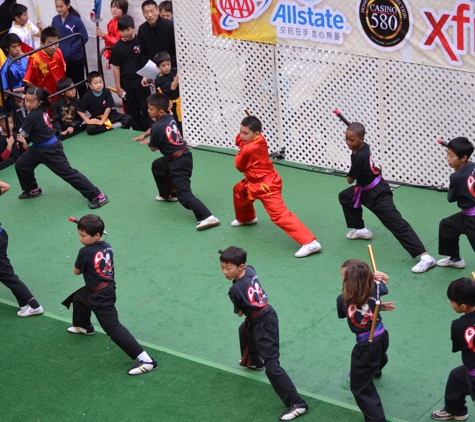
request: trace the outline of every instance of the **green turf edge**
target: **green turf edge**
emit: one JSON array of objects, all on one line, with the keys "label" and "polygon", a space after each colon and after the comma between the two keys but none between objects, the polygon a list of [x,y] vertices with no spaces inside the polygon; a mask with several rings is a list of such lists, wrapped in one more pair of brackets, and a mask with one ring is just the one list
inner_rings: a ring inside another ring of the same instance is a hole
[{"label": "green turf edge", "polygon": [[[234,368],[212,362],[206,360],[156,345],[145,341],[137,340],[141,345],[149,348],[197,363],[201,364],[230,373],[270,385],[268,380],[255,375],[249,374]],[[299,389],[298,390],[301,394],[329,404],[357,412],[361,410],[356,406],[352,405]],[[63,317],[49,312],[44,312],[43,316],[68,323],[71,322],[70,318]],[[0,298],[0,303],[18,308],[18,305],[14,302],[6,300]],[[403,420],[391,417],[387,417],[387,420],[391,422],[408,422]],[[95,328],[95,332],[106,333],[100,328]]]}]

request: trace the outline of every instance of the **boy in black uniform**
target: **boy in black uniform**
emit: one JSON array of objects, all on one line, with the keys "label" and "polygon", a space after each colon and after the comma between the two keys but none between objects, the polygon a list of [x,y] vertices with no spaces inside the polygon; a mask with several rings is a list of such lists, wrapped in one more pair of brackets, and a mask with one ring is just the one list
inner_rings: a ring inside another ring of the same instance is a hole
[{"label": "boy in black uniform", "polygon": [[275,391],[288,409],[279,416],[279,420],[292,420],[308,411],[308,406],[298,393],[292,381],[284,369],[280,366],[279,357],[279,335],[278,318],[276,312],[268,303],[268,296],[262,287],[253,267],[245,265],[247,257],[246,251],[238,247],[231,246],[220,252],[220,259],[222,271],[225,277],[233,282],[228,294],[234,306],[234,311],[239,317],[246,316],[244,323],[239,327],[239,334],[241,353],[240,365],[256,370],[261,370],[265,367],[267,377]]},{"label": "boy in black uniform", "polygon": [[422,273],[436,265],[435,259],[427,253],[423,244],[408,222],[404,220],[394,204],[392,191],[386,181],[381,177],[380,170],[374,164],[369,145],[364,142],[365,128],[361,123],[352,123],[346,131],[346,143],[352,152],[351,159],[351,167],[347,175],[347,180],[350,185],[356,180],[356,186],[352,186],[339,193],[339,200],[343,210],[348,228],[353,229],[345,236],[349,239],[371,239],[373,234],[365,227],[361,205],[366,207],[375,214],[384,226],[390,231],[413,258],[421,255],[421,261],[411,269],[413,273]]},{"label": "boy in black uniform", "polygon": [[[53,102],[53,126],[58,133],[61,140],[64,140],[73,136],[85,130],[86,126],[83,120],[79,115],[77,111],[80,106],[76,94],[76,88],[71,88],[71,89],[62,93],[59,99]],[[60,91],[74,85],[74,82],[69,78],[61,78],[56,85],[57,91]]]},{"label": "boy in black uniform", "polygon": [[177,68],[172,68],[170,55],[166,52],[161,52],[154,56],[154,62],[159,70],[159,74],[156,78],[155,83],[156,88],[168,97],[173,104],[172,111],[180,133],[183,133],[182,126],[182,119],[179,86],[179,80],[177,72]]},{"label": "boy in black uniform", "polygon": [[475,164],[468,160],[474,150],[473,144],[466,137],[459,137],[449,141],[447,152],[447,159],[449,166],[456,171],[450,175],[450,183],[447,198],[449,202],[456,202],[461,211],[449,217],[442,219],[439,226],[439,254],[448,256],[436,262],[438,266],[448,266],[461,269],[465,267],[465,261],[460,257],[459,240],[461,233],[466,235],[474,251],[475,251]]},{"label": "boy in black uniform", "polygon": [[135,24],[133,18],[128,15],[122,15],[118,21],[118,28],[122,37],[114,44],[110,58],[110,63],[113,67],[114,78],[118,96],[123,99],[123,102],[126,113],[133,118],[132,129],[140,131],[146,131],[150,126],[150,120],[147,111],[147,98],[150,94],[150,89],[141,85],[142,77],[136,73],[142,68],[141,59],[141,44],[138,38],[134,33]]},{"label": "boy in black uniform", "polygon": [[[14,270],[7,255],[8,241],[8,235],[4,229],[0,227],[0,282],[10,289],[17,301],[20,307],[20,311],[16,314],[21,317],[26,317],[43,314],[44,311],[42,307],[33,296],[28,288],[18,277],[14,272]],[[0,195],[5,194],[10,189],[10,185],[0,180]]]},{"label": "boy in black uniform", "polygon": [[458,420],[460,421],[468,419],[468,410],[466,406],[466,396],[471,396],[471,400],[475,401],[475,285],[474,281],[469,278],[461,278],[452,282],[449,286],[447,292],[447,296],[455,312],[465,314],[458,319],[453,321],[451,327],[452,351],[454,353],[461,351],[462,361],[463,365],[453,369],[450,373],[447,381],[445,393],[445,404],[443,409],[433,412],[431,416],[436,420]]},{"label": "boy in black uniform", "polygon": [[[99,134],[111,129],[124,128],[129,129],[132,124],[132,117],[120,113],[114,109],[115,104],[109,90],[104,88],[104,84],[103,79],[100,73],[96,71],[91,71],[87,77],[88,85],[91,90],[86,93],[81,99],[79,104],[78,113],[83,120],[88,124],[86,130],[89,135]],[[86,111],[90,113],[91,119],[86,115]]]},{"label": "boy in black uniform", "polygon": [[69,309],[72,300],[73,306],[73,325],[67,329],[69,333],[91,335],[95,333],[90,319],[92,310],[101,326],[108,336],[131,358],[139,360],[138,364],[128,371],[128,375],[137,375],[157,369],[157,362],[147,354],[136,340],[130,333],[119,321],[117,311],[115,307],[116,297],[114,275],[113,251],[108,243],[102,240],[105,226],[101,218],[96,215],[88,214],[80,219],[78,223],[79,238],[84,247],[80,249],[74,267],[74,275],[83,275],[86,286],[74,293],[62,303]]},{"label": "boy in black uniform", "polygon": [[174,201],[171,185],[175,189],[177,199],[185,208],[193,211],[198,222],[197,230],[203,230],[220,224],[220,222],[199,199],[194,196],[191,190],[191,178],[193,166],[192,155],[180,133],[172,115],[168,114],[169,100],[164,94],[152,94],[147,98],[149,116],[156,122],[152,125],[149,146],[152,151],[158,150],[164,155],[152,162],[152,171],[159,193],[157,201],[167,200]]}]

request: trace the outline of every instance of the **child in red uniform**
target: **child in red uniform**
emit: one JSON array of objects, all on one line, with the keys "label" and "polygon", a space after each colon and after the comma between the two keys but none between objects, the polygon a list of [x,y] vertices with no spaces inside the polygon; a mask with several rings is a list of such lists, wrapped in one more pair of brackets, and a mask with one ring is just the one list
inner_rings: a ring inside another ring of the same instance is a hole
[{"label": "child in red uniform", "polygon": [[[101,30],[99,26],[96,27],[96,36],[104,39],[105,47],[113,47],[116,42],[121,39],[121,35],[118,26],[118,21],[120,17],[127,14],[128,8],[128,0],[112,0],[110,5],[112,18],[107,25],[107,33]],[[103,54],[106,59],[106,63],[105,68],[110,71],[111,67],[109,61],[111,53],[111,50],[105,50]]]},{"label": "child in red uniform", "polygon": [[[59,80],[65,77],[66,65],[60,49],[58,48],[59,44],[53,44],[53,45],[30,56],[25,76],[23,80],[28,84],[46,89],[51,93],[57,92],[56,85]],[[41,32],[40,45],[43,46],[59,40],[59,31],[53,27],[47,27]]]},{"label": "child in red uniform", "polygon": [[250,116],[243,119],[241,123],[240,133],[236,138],[236,145],[241,149],[235,157],[235,167],[245,175],[245,179],[234,186],[233,195],[236,219],[230,224],[234,227],[258,223],[253,203],[256,199],[260,200],[273,223],[286,232],[290,237],[303,246],[295,253],[295,257],[305,257],[321,250],[321,245],[307,227],[299,220],[297,216],[289,211],[285,205],[281,194],[282,188],[282,181],[272,162],[269,158],[267,143],[262,133],[262,123],[254,116]]}]

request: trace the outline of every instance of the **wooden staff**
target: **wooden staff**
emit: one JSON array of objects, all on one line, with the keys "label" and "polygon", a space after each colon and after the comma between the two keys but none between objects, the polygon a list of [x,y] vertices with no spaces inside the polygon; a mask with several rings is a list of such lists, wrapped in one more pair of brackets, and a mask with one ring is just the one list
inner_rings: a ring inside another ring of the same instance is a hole
[{"label": "wooden staff", "polygon": [[475,282],[475,272],[471,272],[472,277]]},{"label": "wooden staff", "polygon": [[248,117],[252,116],[251,115],[250,111],[246,108],[247,109],[244,109],[245,112]]},{"label": "wooden staff", "polygon": [[[376,301],[376,305],[373,314],[373,318],[370,333],[369,341],[373,343],[373,339],[376,326],[377,322],[377,318],[379,313],[380,303],[379,286],[380,282],[376,280],[377,290]],[[373,253],[371,245],[368,245],[367,247],[373,271],[373,273],[377,271],[377,270]]]}]

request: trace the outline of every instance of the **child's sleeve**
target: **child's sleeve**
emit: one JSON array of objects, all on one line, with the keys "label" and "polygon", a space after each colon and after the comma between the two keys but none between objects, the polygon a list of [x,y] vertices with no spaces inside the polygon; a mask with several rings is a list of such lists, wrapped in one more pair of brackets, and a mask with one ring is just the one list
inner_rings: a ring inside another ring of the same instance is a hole
[{"label": "child's sleeve", "polygon": [[172,93],[171,90],[171,82],[167,79],[169,78],[157,76],[155,83],[157,88],[160,88],[163,94],[170,98]]},{"label": "child's sleeve", "polygon": [[28,62],[27,69],[23,79],[24,82],[34,86],[37,86],[38,76],[38,68],[39,64],[38,63],[39,59],[36,54],[33,54],[29,57]]},{"label": "child's sleeve", "polygon": [[339,318],[346,318],[347,314],[346,316],[345,306],[343,300],[342,295],[338,295],[336,303],[337,303],[337,313]]},{"label": "child's sleeve", "polygon": [[104,94],[106,105],[105,103],[105,108],[113,108],[115,105],[111,92],[106,88],[104,88]]},{"label": "child's sleeve", "polygon": [[450,175],[450,182],[447,197],[447,199],[449,203],[456,202],[458,198],[459,194],[459,184],[458,182],[456,173],[454,173]]},{"label": "child's sleeve", "polygon": [[63,131],[61,118],[61,114],[60,109],[59,100],[53,103],[53,126],[56,131],[61,132]]},{"label": "child's sleeve", "polygon": [[452,351],[454,353],[461,351],[461,348],[459,343],[460,341],[460,336],[464,334],[462,332],[461,334],[457,328],[457,324],[458,320],[456,320],[452,322],[451,329]]},{"label": "child's sleeve", "polygon": [[242,173],[243,173],[251,167],[252,154],[249,153],[248,148],[251,144],[246,144],[248,145],[243,145],[235,157],[235,165],[236,169]]}]

